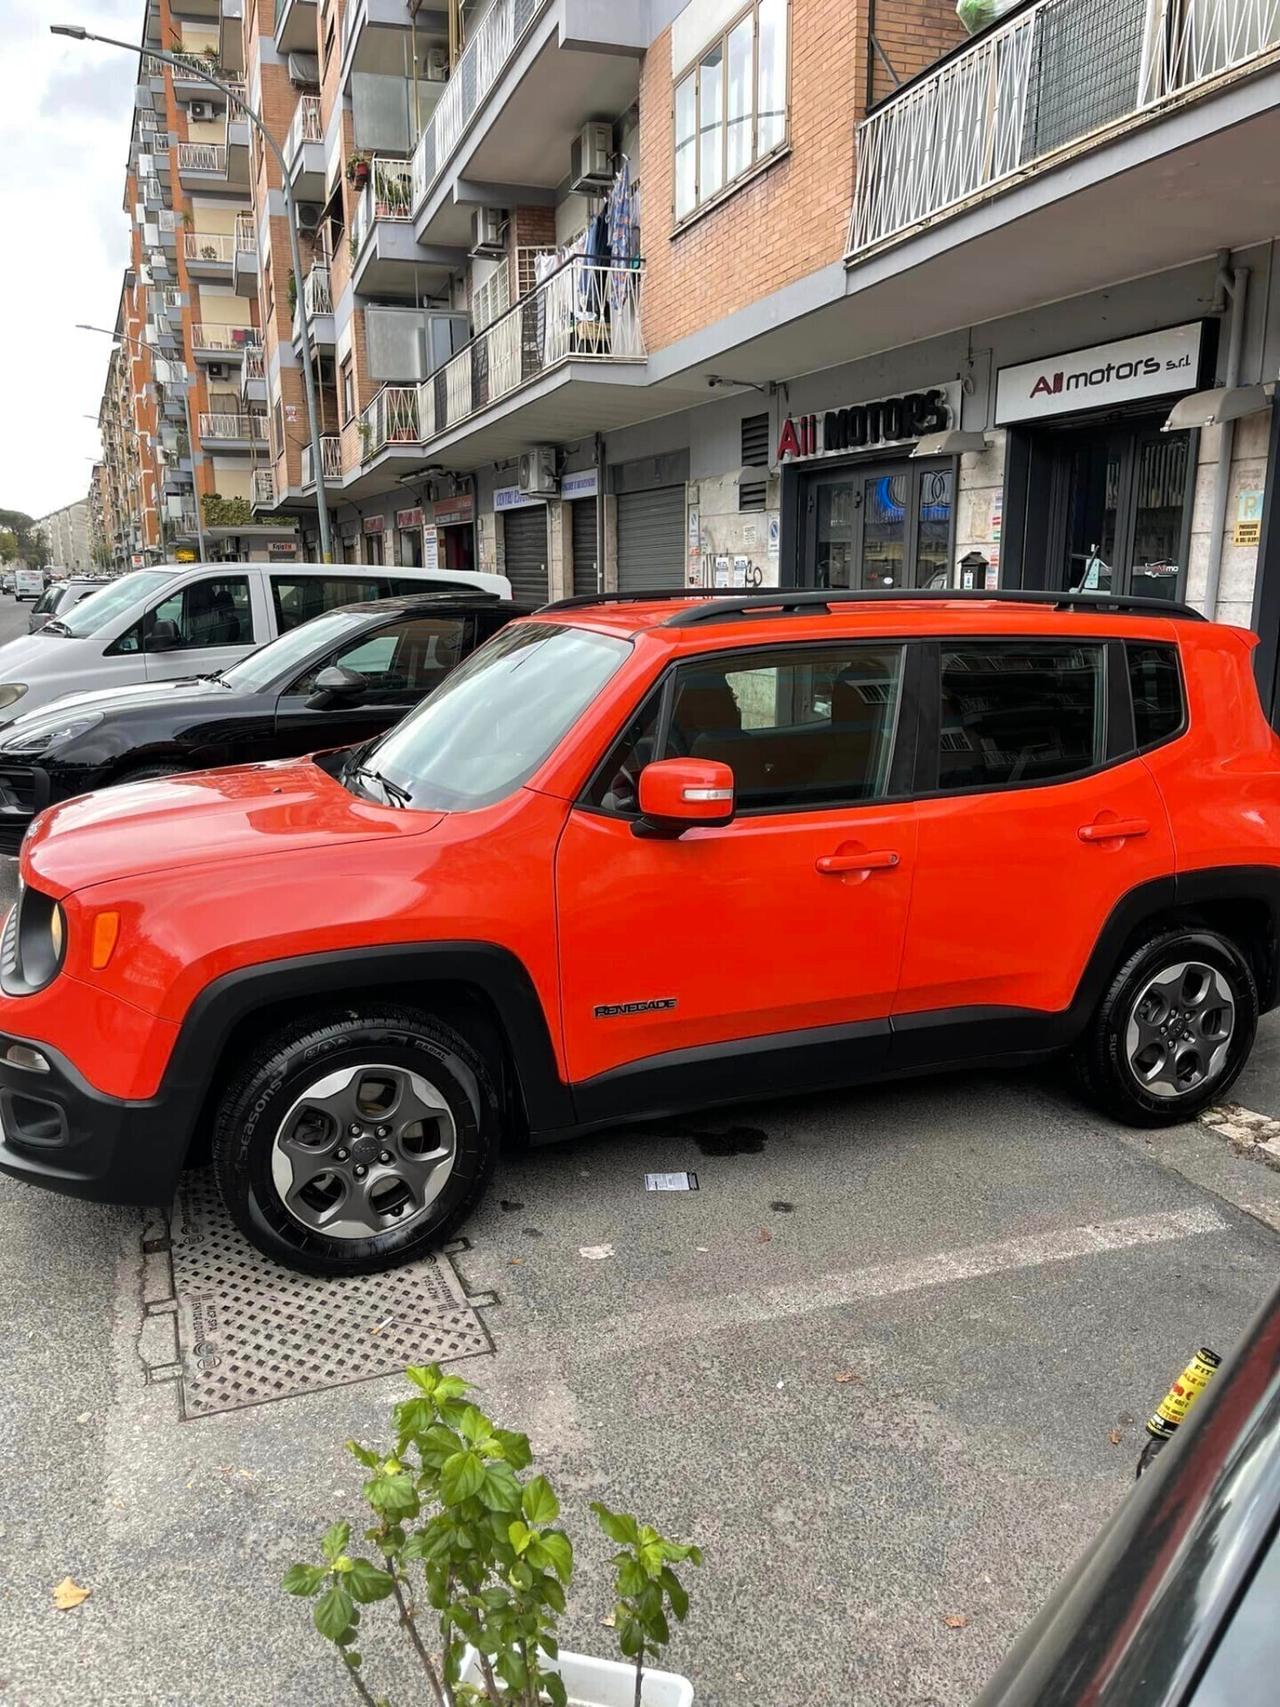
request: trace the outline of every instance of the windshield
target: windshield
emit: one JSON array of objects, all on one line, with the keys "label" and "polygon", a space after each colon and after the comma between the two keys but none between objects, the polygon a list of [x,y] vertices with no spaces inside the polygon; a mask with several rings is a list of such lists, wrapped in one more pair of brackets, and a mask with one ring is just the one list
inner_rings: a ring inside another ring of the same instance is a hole
[{"label": "windshield", "polygon": [[175,577],[172,569],[137,570],[118,579],[73,606],[59,619],[53,631],[79,638],[93,634],[138,602],[170,582]]},{"label": "windshield", "polygon": [[542,763],[630,651],[630,642],[579,628],[542,622],[510,624],[456,669],[424,703],[386,735],[353,755],[353,783],[360,768],[383,778],[410,806],[425,810],[453,811],[479,808],[500,800],[526,780]]},{"label": "windshield", "polygon": [[253,693],[261,691],[296,665],[300,667],[318,651],[323,652],[369,622],[369,614],[350,610],[339,610],[316,617],[269,642],[222,672],[220,680],[238,692]]},{"label": "windshield", "polygon": [[46,590],[36,602],[33,607],[33,614],[42,614],[54,608],[63,590],[61,585],[56,585]]}]

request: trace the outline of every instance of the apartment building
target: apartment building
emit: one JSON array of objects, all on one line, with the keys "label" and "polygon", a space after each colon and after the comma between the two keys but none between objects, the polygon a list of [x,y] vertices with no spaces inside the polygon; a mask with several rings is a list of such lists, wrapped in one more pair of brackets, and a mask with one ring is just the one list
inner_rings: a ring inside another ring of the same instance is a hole
[{"label": "apartment building", "polygon": [[39,518],[33,524],[33,530],[42,532],[48,545],[51,565],[85,572],[92,566],[91,515],[90,499],[85,498]]},{"label": "apartment building", "polygon": [[199,540],[198,509],[207,556],[228,560],[297,555],[297,531],[292,516],[253,513],[253,499],[271,495],[265,379],[257,302],[256,245],[252,217],[250,125],[206,74],[243,96],[244,39],[239,5],[213,0],[139,0],[142,43],[124,194],[131,221],[131,250],[115,331],[120,343],[110,369],[100,417],[112,531],[111,559],[118,568],[195,557]]}]

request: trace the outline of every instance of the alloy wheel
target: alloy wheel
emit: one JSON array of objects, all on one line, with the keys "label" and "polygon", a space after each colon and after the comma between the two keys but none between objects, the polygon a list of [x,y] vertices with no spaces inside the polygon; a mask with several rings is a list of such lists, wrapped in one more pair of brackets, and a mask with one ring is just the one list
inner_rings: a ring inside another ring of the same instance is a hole
[{"label": "alloy wheel", "polygon": [[1125,1038],[1128,1067],[1140,1086],[1153,1096],[1172,1099],[1201,1089],[1224,1069],[1235,1026],[1235,1002],[1229,983],[1221,971],[1202,961],[1181,961],[1158,972],[1146,981],[1131,1007]]}]

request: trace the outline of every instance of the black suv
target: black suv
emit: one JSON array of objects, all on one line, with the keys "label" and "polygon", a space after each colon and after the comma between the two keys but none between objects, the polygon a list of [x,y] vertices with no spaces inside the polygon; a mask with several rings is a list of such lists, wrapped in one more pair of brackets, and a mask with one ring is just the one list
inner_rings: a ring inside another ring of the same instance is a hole
[{"label": "black suv", "polygon": [[362,742],[388,730],[432,691],[461,659],[528,608],[481,593],[449,591],[401,596],[334,609],[292,629],[215,675],[122,687],[64,698],[9,724],[0,737],[0,851],[16,851],[33,816],[54,802],[108,786],[225,765],[288,757]]}]

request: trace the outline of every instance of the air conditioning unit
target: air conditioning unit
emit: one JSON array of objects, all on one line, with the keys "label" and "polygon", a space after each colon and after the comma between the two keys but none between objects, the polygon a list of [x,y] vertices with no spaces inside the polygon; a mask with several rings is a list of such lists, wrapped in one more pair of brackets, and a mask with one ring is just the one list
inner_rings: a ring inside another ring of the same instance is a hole
[{"label": "air conditioning unit", "polygon": [[211,102],[203,100],[194,100],[189,103],[188,110],[189,120],[193,122],[211,122],[217,115],[217,111]]},{"label": "air conditioning unit", "polygon": [[222,362],[210,362],[207,368],[207,376],[209,380],[225,381],[229,375],[229,364]]},{"label": "air conditioning unit", "polygon": [[449,58],[447,49],[443,47],[433,47],[427,51],[424,74],[427,81],[446,81],[449,75]]},{"label": "air conditioning unit", "polygon": [[556,474],[556,452],[553,446],[535,446],[521,453],[519,460],[518,484],[521,494],[532,497],[553,497],[559,489]]},{"label": "air conditioning unit", "polygon": [[306,233],[314,232],[319,229],[323,219],[323,205],[303,202],[296,204],[296,210],[297,222],[299,231]]},{"label": "air conditioning unit", "polygon": [[505,235],[505,216],[502,209],[482,207],[474,210],[472,216],[472,245],[469,252],[472,257],[501,258],[506,254]]},{"label": "air conditioning unit", "polygon": [[587,193],[608,189],[613,181],[612,157],[613,153],[613,133],[611,124],[604,122],[593,122],[587,124],[571,145],[571,187],[574,191]]}]

